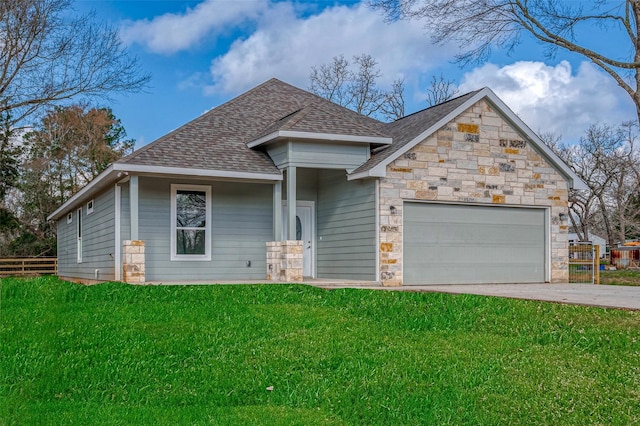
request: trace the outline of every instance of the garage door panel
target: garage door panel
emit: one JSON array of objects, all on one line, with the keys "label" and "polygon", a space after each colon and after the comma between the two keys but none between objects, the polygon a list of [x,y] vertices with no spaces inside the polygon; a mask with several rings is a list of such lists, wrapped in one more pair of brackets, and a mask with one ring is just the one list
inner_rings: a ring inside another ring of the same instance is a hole
[{"label": "garage door panel", "polygon": [[403,280],[405,284],[484,283],[517,282],[543,282],[545,277],[545,213],[543,209],[474,206],[418,203],[405,203],[404,210]]},{"label": "garage door panel", "polygon": [[[514,226],[507,224],[495,225],[459,223],[455,222],[445,223],[418,222],[413,224],[412,230],[420,240],[426,243],[432,242],[433,244],[448,243],[450,244],[457,243],[466,245],[468,241],[484,241],[490,244],[513,243],[513,239],[511,235],[502,232],[505,227]],[[540,233],[539,227],[535,226],[523,225],[518,231],[519,235],[523,236],[528,239],[533,238]]]}]

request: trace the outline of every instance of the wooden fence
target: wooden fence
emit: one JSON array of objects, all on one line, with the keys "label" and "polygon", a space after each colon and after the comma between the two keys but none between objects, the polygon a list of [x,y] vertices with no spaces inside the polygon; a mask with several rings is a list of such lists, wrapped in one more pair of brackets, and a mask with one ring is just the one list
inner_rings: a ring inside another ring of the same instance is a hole
[{"label": "wooden fence", "polygon": [[57,275],[57,269],[58,261],[57,257],[38,257],[36,258],[0,258],[0,277],[15,276],[29,276],[49,274],[53,275]]}]

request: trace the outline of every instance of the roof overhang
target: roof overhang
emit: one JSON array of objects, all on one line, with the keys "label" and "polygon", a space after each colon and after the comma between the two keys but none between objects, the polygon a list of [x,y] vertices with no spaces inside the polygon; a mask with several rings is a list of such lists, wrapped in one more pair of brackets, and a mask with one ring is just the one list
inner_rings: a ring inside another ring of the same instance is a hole
[{"label": "roof overhang", "polygon": [[110,186],[132,174],[161,177],[174,177],[178,176],[198,179],[209,178],[217,180],[261,182],[265,183],[283,181],[282,173],[276,174],[243,172],[233,171],[156,166],[119,163],[113,163],[99,175],[70,198],[46,218],[49,220],[56,220],[63,216],[66,212],[82,201],[90,198]]},{"label": "roof overhang", "polygon": [[275,141],[288,139],[309,140],[320,140],[334,142],[363,143],[370,144],[388,145],[392,143],[392,138],[379,136],[353,135],[307,132],[279,130],[254,140],[247,143],[248,148],[252,148]]},{"label": "roof overhang", "polygon": [[355,180],[370,177],[385,177],[388,165],[426,139],[477,102],[483,99],[487,100],[493,108],[501,112],[506,121],[541,154],[566,178],[570,188],[581,190],[588,190],[586,183],[536,135],[490,88],[485,87],[479,91],[465,102],[435,123],[397,151],[370,169],[357,173],[348,175],[348,180]]}]

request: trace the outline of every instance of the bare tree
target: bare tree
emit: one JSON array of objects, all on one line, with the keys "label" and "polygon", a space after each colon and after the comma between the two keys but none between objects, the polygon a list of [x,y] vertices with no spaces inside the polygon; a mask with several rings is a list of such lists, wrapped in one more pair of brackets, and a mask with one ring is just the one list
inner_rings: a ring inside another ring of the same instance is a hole
[{"label": "bare tree", "polygon": [[[592,1],[510,0],[369,0],[370,5],[383,11],[389,20],[414,19],[421,21],[437,43],[456,42],[464,51],[456,57],[462,63],[486,61],[493,47],[498,47],[513,50],[520,42],[523,34],[529,34],[549,48],[547,53],[552,56],[557,48],[580,54],[609,74],[628,94],[634,102],[640,121],[640,38],[638,30],[640,23],[640,0],[615,1],[596,0]],[[622,45],[603,44],[601,48],[594,48],[583,37],[592,37],[593,28],[599,29],[603,35],[621,34]]]},{"label": "bare tree", "polygon": [[404,117],[405,113],[404,88],[404,79],[400,79],[393,82],[391,90],[386,93],[386,100],[381,107],[381,112],[387,120],[395,120]]},{"label": "bare tree", "polygon": [[381,76],[381,72],[376,68],[377,62],[369,55],[354,56],[354,61],[358,68],[354,73],[350,83],[350,87],[349,92],[351,96],[352,104],[354,110],[359,113],[368,116],[374,115],[382,108],[382,104],[386,101],[386,96],[385,92],[378,88],[376,82]]},{"label": "bare tree", "polygon": [[614,151],[611,163],[613,177],[605,192],[606,202],[610,204],[612,209],[612,225],[615,239],[623,243],[633,235],[637,235],[640,228],[640,224],[637,220],[637,209],[636,198],[640,182],[640,153],[638,149],[638,136],[636,132],[637,124],[632,122],[625,122],[620,126],[620,131],[624,138],[624,143]]},{"label": "bare tree", "polygon": [[404,80],[395,80],[390,90],[383,90],[377,86],[377,81],[381,76],[376,60],[368,54],[362,54],[353,58],[354,65],[357,69],[353,70],[349,61],[342,56],[334,57],[330,64],[323,64],[317,67],[313,66],[309,77],[310,81],[309,91],[366,116],[379,117],[389,119],[396,119],[404,116]]},{"label": "bare tree", "polygon": [[432,76],[431,85],[427,90],[427,102],[429,106],[433,106],[445,102],[449,100],[458,93],[458,89],[455,86],[454,81],[446,80],[441,73],[439,78]]},{"label": "bare tree", "polygon": [[616,128],[603,124],[591,125],[585,136],[581,138],[578,144],[563,145],[558,142],[560,138],[543,135],[543,139],[574,171],[588,185],[589,191],[571,191],[569,198],[570,218],[573,227],[581,241],[588,241],[592,232],[599,232],[605,235],[610,246],[614,246],[639,233],[640,223],[637,211],[638,190],[640,183],[640,162],[635,124],[625,123]]},{"label": "bare tree", "polygon": [[[569,208],[571,213],[569,217],[572,229],[576,232],[579,241],[589,241],[591,233],[599,228],[598,194],[603,191],[602,184],[601,163],[587,155],[588,150],[583,144],[571,145],[561,144],[559,135],[548,133],[540,133],[541,139],[562,159],[575,171],[577,175],[586,182],[589,189],[585,191],[571,189],[569,195]],[[595,159],[600,158],[596,155]]]},{"label": "bare tree", "polygon": [[141,72],[136,58],[126,52],[118,36],[117,30],[106,25],[96,23],[93,15],[72,17],[71,0],[2,0],[0,6],[0,114],[11,113],[14,125],[43,107],[79,96],[96,97],[107,97],[114,92],[133,92],[141,90],[149,80],[149,76]]},{"label": "bare tree", "polygon": [[343,106],[349,105],[351,102],[349,91],[349,85],[352,78],[352,74],[349,68],[349,62],[341,55],[333,58],[332,63],[312,67],[310,78],[310,91],[324,98]]}]

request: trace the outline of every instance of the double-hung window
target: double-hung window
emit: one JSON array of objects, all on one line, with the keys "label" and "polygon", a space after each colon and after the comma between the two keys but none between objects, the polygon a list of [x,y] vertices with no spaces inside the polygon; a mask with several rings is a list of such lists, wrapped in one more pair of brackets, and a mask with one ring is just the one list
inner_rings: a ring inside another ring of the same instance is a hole
[{"label": "double-hung window", "polygon": [[199,185],[184,185],[172,184],[171,189],[171,260],[211,260],[211,187]]}]

